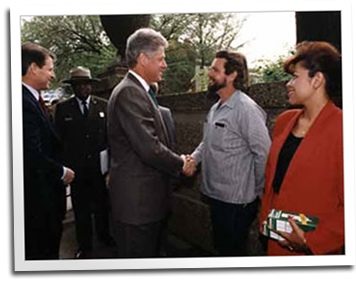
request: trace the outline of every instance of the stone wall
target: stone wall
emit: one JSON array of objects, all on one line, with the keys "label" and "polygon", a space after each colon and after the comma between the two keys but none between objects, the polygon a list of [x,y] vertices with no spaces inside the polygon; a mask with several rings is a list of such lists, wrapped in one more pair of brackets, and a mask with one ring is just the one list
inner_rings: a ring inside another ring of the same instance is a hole
[{"label": "stone wall", "polygon": [[[205,202],[204,198],[199,191],[200,179],[201,175],[199,169],[194,177],[190,178],[186,177],[182,178],[180,184],[174,192],[172,210],[169,222],[169,229],[180,238],[210,253],[215,254],[212,238],[212,232],[209,213],[209,209]],[[158,97],[159,104],[171,108],[176,128],[179,153],[191,153],[200,142],[202,138],[203,125],[207,114],[211,106],[217,101],[217,97],[211,97],[204,93],[185,93]],[[268,116],[267,126],[271,132],[276,116],[287,108],[287,93],[285,87],[285,83],[256,84],[251,86],[248,93],[258,104],[264,108]],[[259,238],[257,219],[251,228],[248,250],[250,255],[263,255],[264,253]]]}]

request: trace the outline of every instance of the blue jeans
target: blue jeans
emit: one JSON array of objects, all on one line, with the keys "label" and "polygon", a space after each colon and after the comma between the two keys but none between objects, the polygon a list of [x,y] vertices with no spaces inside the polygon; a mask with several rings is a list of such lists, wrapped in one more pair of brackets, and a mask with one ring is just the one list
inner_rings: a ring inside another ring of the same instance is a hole
[{"label": "blue jeans", "polygon": [[259,199],[247,204],[233,204],[220,201],[215,199],[209,198],[209,202],[211,209],[211,216],[213,231],[213,235],[215,246],[221,256],[242,256],[247,255],[246,250],[246,246],[250,227],[257,215],[259,203]]}]

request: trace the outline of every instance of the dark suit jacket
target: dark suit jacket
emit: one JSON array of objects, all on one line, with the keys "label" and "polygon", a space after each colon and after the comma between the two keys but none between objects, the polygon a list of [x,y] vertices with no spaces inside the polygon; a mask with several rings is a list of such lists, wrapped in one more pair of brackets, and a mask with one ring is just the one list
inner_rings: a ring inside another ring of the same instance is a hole
[{"label": "dark suit jacket", "polygon": [[110,177],[109,190],[113,212],[115,219],[125,223],[134,224],[145,224],[163,219],[166,214],[168,208],[170,192],[168,185],[169,174],[175,175],[182,169],[183,163],[180,157],[169,149],[169,137],[160,112],[142,86],[130,72],[113,91],[108,104],[108,137],[110,152]]},{"label": "dark suit jacket", "polygon": [[106,100],[92,95],[90,101],[88,117],[85,119],[79,107],[77,100],[74,96],[56,105],[54,117],[55,123],[55,128],[62,142],[63,149],[62,154],[63,161],[66,166],[70,167],[75,171],[82,170],[88,168],[100,171],[100,151],[105,150],[107,146],[106,129],[106,112],[107,102]]},{"label": "dark suit jacket", "polygon": [[63,172],[63,167],[58,160],[57,153],[60,148],[60,142],[50,122],[38,102],[30,91],[23,85],[23,136],[24,158],[24,190],[25,212],[25,218],[30,221],[43,215],[44,213],[55,214],[59,216],[64,216],[65,208],[65,191],[61,179]]},{"label": "dark suit jacket", "polygon": [[[179,151],[178,147],[176,134],[174,122],[170,108],[162,106],[158,106],[162,116],[162,118],[166,127],[170,143],[169,147],[173,152],[178,153]],[[169,181],[169,185],[172,191],[173,191],[179,186],[181,173],[180,171],[177,175],[173,176],[171,176]]]},{"label": "dark suit jacket", "polygon": [[159,109],[161,113],[162,118],[166,127],[170,144],[170,150],[171,148],[174,152],[178,152],[177,143],[177,141],[175,129],[174,122],[171,111],[169,108],[163,106],[159,106]]}]

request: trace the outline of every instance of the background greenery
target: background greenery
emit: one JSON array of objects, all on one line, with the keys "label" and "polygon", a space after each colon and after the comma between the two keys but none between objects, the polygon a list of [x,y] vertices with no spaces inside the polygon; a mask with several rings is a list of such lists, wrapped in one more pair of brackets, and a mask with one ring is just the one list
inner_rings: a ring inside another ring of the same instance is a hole
[{"label": "background greenery", "polygon": [[[192,91],[205,91],[207,84],[206,72],[214,57],[216,51],[222,49],[238,50],[247,42],[239,42],[239,34],[246,19],[237,17],[234,13],[206,13],[202,14],[169,14],[151,15],[150,27],[160,31],[170,44],[166,52],[166,57],[168,68],[164,74],[164,82],[161,94],[172,93],[182,93]],[[56,67],[56,79],[53,84],[54,89],[61,86],[60,81],[67,77],[71,68],[80,65],[90,68],[94,77],[103,72],[110,66],[117,63],[116,50],[106,34],[101,24],[99,16],[91,15],[87,16],[39,16],[28,18],[23,18],[22,31],[21,29],[22,42],[35,42],[49,49],[57,55]],[[287,79],[281,66],[285,57],[281,57],[275,62],[265,61],[258,67],[252,70],[255,74],[253,82],[267,82]]]}]

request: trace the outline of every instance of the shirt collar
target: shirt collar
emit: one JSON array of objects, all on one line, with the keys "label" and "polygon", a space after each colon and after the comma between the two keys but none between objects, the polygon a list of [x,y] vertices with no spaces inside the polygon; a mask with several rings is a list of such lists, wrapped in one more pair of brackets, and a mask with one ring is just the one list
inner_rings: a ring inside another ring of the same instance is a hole
[{"label": "shirt collar", "polygon": [[21,83],[30,91],[37,101],[39,101],[39,95],[40,95],[38,91],[29,85],[23,82]]},{"label": "shirt collar", "polygon": [[148,92],[150,88],[148,83],[139,75],[132,70],[129,70],[129,74],[130,73],[139,81],[146,91],[147,92]]},{"label": "shirt collar", "polygon": [[[89,95],[87,99],[84,101],[86,101],[86,105],[89,106],[91,97],[91,95]],[[82,100],[80,99],[76,96],[75,97],[76,99],[81,106],[82,104]]]},{"label": "shirt collar", "polygon": [[[225,106],[229,107],[230,108],[234,108],[236,104],[236,102],[239,96],[240,90],[236,90],[228,99],[225,103],[220,106],[219,108],[221,108]],[[218,101],[217,106],[219,102],[220,103],[221,100]]]}]

